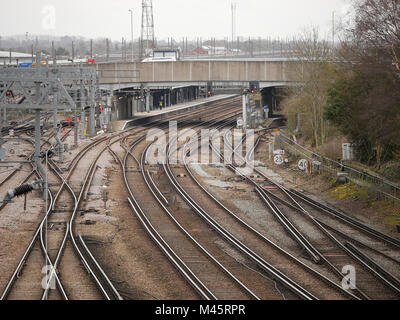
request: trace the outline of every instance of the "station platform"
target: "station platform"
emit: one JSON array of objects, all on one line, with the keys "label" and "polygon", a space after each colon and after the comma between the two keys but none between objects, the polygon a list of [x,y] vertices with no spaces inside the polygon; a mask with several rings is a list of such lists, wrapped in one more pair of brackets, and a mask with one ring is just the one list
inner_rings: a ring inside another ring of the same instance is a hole
[{"label": "station platform", "polygon": [[166,116],[172,114],[176,114],[184,112],[190,111],[198,107],[205,106],[209,104],[214,102],[221,101],[233,98],[238,95],[219,95],[208,98],[204,98],[180,104],[165,108],[161,110],[154,110],[150,112],[143,112],[135,114],[132,119],[126,120],[116,121],[112,122],[112,127],[114,131],[119,131],[124,130],[138,122],[144,123],[160,119],[160,120]]}]

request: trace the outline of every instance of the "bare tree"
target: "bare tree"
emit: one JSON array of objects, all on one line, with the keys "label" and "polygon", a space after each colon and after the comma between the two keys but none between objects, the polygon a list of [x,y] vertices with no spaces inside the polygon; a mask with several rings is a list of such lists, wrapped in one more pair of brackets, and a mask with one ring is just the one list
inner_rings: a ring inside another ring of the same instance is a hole
[{"label": "bare tree", "polygon": [[[321,39],[318,29],[314,27],[299,34],[292,42],[294,51],[289,54],[296,59],[293,65],[291,76],[291,80],[297,82],[298,86],[293,87],[290,91],[289,99],[286,100],[286,113],[296,114],[296,120],[301,119],[303,130],[307,131],[311,127],[311,134],[312,144],[317,147],[325,143],[327,135],[327,123],[323,117],[327,94],[327,89],[332,82],[332,78],[328,75],[330,68],[328,63],[331,59],[332,52],[331,47],[326,40]],[[295,127],[299,128],[298,122]]]},{"label": "bare tree", "polygon": [[357,60],[374,69],[393,69],[392,64],[399,65],[400,51],[400,1],[396,0],[353,0],[353,4],[355,12],[355,20],[353,26],[347,29],[347,39],[343,48],[347,49],[347,53],[352,52],[352,60]]}]

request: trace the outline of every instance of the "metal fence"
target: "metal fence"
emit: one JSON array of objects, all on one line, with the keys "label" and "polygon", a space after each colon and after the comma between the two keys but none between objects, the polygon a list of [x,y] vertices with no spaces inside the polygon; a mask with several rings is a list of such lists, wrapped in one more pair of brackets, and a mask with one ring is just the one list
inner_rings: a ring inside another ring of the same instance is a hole
[{"label": "metal fence", "polygon": [[390,182],[378,177],[372,175],[366,172],[360,171],[345,164],[325,157],[314,152],[300,145],[288,137],[280,133],[276,135],[275,141],[276,145],[280,145],[281,148],[286,150],[297,157],[301,157],[315,163],[321,171],[336,176],[340,172],[344,172],[348,174],[349,180],[357,184],[368,188],[373,191],[378,192],[389,198],[398,201],[400,204],[400,187]]}]

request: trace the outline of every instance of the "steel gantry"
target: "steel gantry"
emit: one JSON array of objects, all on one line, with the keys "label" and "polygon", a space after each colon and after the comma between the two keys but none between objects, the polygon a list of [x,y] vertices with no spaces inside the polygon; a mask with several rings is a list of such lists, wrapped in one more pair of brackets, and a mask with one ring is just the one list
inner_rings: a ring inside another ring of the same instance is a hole
[{"label": "steel gantry", "polygon": [[[94,66],[57,66],[55,58],[51,63],[42,61],[40,53],[36,54],[36,65],[28,68],[12,67],[0,67],[0,110],[4,115],[4,119],[6,122],[6,109],[30,110],[35,112],[35,153],[33,159],[41,174],[45,181],[47,181],[45,172],[41,165],[40,157],[41,121],[41,112],[54,112],[54,129],[56,138],[59,129],[57,118],[58,111],[73,112],[75,120],[75,146],[77,146],[78,138],[78,113],[80,113],[81,125],[81,138],[85,136],[86,109],[90,108],[88,130],[90,136],[95,136],[95,111],[97,95],[99,93],[98,86],[98,78],[96,70]],[[10,92],[24,98],[17,101],[14,99],[8,99],[6,94]],[[63,146],[58,138],[60,159],[62,162],[62,152]]]}]

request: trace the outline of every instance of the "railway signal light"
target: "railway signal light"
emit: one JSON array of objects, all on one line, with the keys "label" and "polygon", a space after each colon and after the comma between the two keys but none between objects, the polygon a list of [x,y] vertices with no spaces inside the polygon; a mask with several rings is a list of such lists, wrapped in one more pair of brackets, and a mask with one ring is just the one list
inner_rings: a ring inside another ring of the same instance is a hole
[{"label": "railway signal light", "polygon": [[251,81],[250,84],[250,92],[251,94],[255,94],[257,90],[258,91],[260,89],[260,85],[258,81]]},{"label": "railway signal light", "polygon": [[73,119],[72,120],[72,116],[71,118],[70,116],[66,118],[67,124],[68,122],[68,127],[71,127],[71,123]]},{"label": "railway signal light", "polygon": [[209,98],[211,96],[213,91],[212,88],[212,82],[207,82],[207,93]]}]

